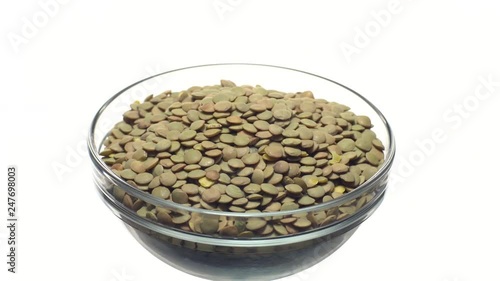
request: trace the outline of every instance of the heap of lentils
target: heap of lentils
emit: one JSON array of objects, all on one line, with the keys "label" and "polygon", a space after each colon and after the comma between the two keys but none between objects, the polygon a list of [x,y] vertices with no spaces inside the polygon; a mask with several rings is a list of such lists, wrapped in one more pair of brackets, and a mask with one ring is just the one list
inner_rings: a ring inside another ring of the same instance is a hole
[{"label": "heap of lentils", "polygon": [[[238,212],[263,212],[292,210],[329,201],[353,190],[374,175],[382,164],[384,146],[371,129],[372,125],[370,117],[353,114],[348,106],[322,99],[315,99],[312,92],[286,93],[257,86],[238,86],[227,80],[222,80],[220,85],[200,87],[196,86],[180,92],[167,91],[155,96],[148,96],[143,103],[137,101],[131,105],[131,109],[123,114],[123,120],[115,125],[105,141],[105,147],[100,154],[112,171],[133,186],[154,196],[180,204],[205,209]],[[132,209],[135,203],[129,195],[122,201]]]}]

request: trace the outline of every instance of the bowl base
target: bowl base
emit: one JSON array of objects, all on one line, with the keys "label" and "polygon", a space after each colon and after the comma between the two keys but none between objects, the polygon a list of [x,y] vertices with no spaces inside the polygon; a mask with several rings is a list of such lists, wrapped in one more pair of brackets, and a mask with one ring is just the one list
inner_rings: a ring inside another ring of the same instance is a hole
[{"label": "bowl base", "polygon": [[137,241],[142,244],[145,248],[159,259],[175,268],[192,275],[211,280],[272,280],[288,276],[302,271],[316,264],[330,255],[343,245],[352,235],[356,231],[356,227],[340,235],[329,235],[316,239],[314,244],[307,245],[303,247],[293,247],[288,250],[278,250],[272,253],[250,252],[245,252],[245,248],[232,248],[224,247],[225,249],[218,248],[216,252],[206,252],[182,246],[182,241],[177,245],[145,233],[126,224],[127,228]]}]

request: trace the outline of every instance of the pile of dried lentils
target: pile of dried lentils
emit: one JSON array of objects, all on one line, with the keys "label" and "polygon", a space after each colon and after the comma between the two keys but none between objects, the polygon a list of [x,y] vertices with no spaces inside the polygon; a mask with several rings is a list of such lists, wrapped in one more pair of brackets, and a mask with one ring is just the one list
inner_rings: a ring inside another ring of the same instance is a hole
[{"label": "pile of dried lentils", "polygon": [[[180,92],[167,91],[131,105],[131,109],[123,114],[123,120],[115,125],[104,142],[105,147],[100,153],[104,161],[114,173],[133,186],[154,196],[180,204],[204,209],[237,212],[264,212],[292,210],[329,201],[355,189],[375,174],[384,160],[384,146],[373,131],[370,118],[362,115],[355,115],[348,106],[322,99],[315,99],[312,92],[286,93],[257,86],[238,86],[227,80],[222,80],[220,85],[200,87],[196,86]],[[293,229],[285,228],[286,224],[271,225],[262,219],[248,220],[244,226],[222,224],[220,219],[203,226],[203,219],[196,219],[201,223],[195,224],[191,214],[173,214],[169,211],[146,204],[141,200],[117,190],[118,198],[128,207],[136,211],[139,215],[171,225],[177,225],[186,230],[210,234],[218,232],[222,235],[237,235],[247,232],[266,234],[276,232],[282,235],[298,229],[307,229],[321,224],[329,215],[323,215],[320,222],[304,217],[299,217],[289,223]]]}]

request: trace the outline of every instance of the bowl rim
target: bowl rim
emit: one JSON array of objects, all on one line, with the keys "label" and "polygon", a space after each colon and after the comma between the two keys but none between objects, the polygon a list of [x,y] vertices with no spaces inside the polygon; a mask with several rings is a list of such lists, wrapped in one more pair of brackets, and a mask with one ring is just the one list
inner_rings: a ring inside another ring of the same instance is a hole
[{"label": "bowl rim", "polygon": [[[180,68],[159,73],[140,80],[126,87],[114,95],[104,103],[94,116],[90,127],[87,139],[87,146],[91,160],[94,165],[99,171],[103,175],[130,195],[157,206],[177,211],[193,213],[198,213],[206,215],[223,216],[238,218],[262,218],[267,217],[291,215],[303,213],[315,212],[336,207],[341,205],[346,202],[361,196],[367,191],[377,187],[374,185],[379,182],[389,171],[394,161],[396,148],[394,135],[390,126],[386,118],[378,108],[366,98],[350,88],[333,80],[308,72],[292,68],[265,64],[243,63],[217,63],[215,64],[205,64]],[[368,180],[354,190],[340,197],[327,202],[294,210],[256,213],[242,213],[213,210],[185,206],[168,200],[161,199],[150,194],[135,188],[119,177],[102,161],[98,151],[98,147],[94,146],[95,131],[99,119],[108,106],[125,92],[131,88],[141,83],[159,76],[191,69],[199,68],[222,67],[220,66],[255,67],[275,68],[279,70],[285,70],[300,73],[318,78],[330,82],[347,90],[361,99],[375,111],[383,123],[388,135],[389,141],[388,145],[385,149],[385,161],[377,172]]]}]

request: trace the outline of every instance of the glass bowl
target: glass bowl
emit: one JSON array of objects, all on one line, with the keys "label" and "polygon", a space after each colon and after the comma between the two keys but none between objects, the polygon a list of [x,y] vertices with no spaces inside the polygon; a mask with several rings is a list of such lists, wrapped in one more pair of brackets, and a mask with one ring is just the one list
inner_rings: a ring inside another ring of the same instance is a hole
[{"label": "glass bowl", "polygon": [[[127,87],[112,97],[100,108],[92,122],[88,142],[89,153],[93,166],[93,176],[99,195],[112,212],[123,221],[132,235],[147,249],[158,258],[176,268],[193,275],[211,280],[270,280],[290,275],[306,269],[324,259],[338,249],[377,208],[382,202],[395,152],[395,142],[390,127],[382,113],[369,101],[354,91],[334,81],[302,71],[269,65],[243,64],[215,64],[191,67],[165,72],[142,80]],[[132,186],[118,176],[108,167],[99,154],[108,133],[116,123],[122,120],[123,113],[130,109],[129,105],[137,100],[142,101],[151,94],[156,95],[166,90],[179,91],[192,87],[218,84],[221,79],[231,80],[240,85],[261,85],[268,89],[275,89],[285,92],[312,91],[315,97],[348,105],[354,113],[370,117],[378,138],[385,147],[385,158],[378,171],[361,185],[349,192],[328,202],[294,210],[256,213],[240,213],[194,208],[155,197]],[[293,225],[301,218],[306,218],[311,224],[304,228]],[[255,225],[263,222],[265,226],[258,229],[249,229],[250,224]],[[225,226],[230,226],[231,231],[220,231]],[[140,213],[140,209],[148,211]]]}]

